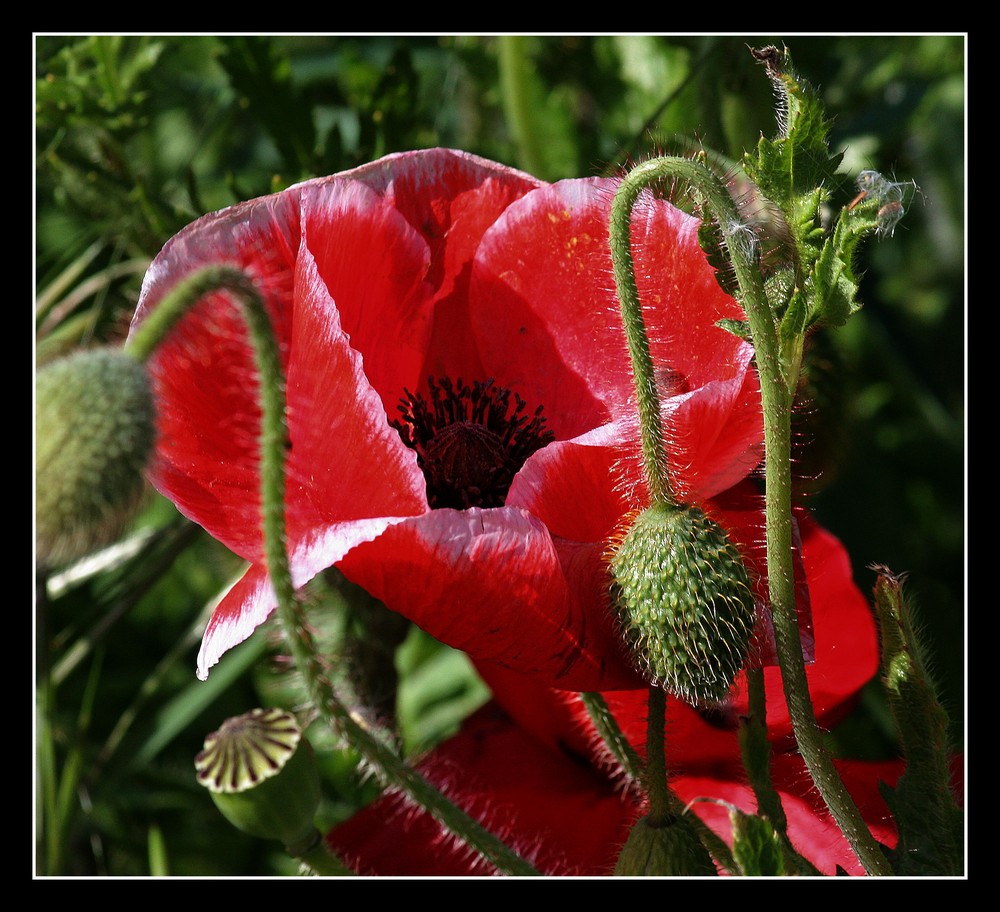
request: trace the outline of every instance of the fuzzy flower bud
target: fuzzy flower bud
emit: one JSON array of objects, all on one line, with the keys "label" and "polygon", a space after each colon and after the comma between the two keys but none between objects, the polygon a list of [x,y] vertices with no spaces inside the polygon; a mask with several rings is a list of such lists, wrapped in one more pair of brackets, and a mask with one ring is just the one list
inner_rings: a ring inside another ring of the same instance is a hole
[{"label": "fuzzy flower bud", "polygon": [[111,348],[78,352],[42,368],[36,376],[36,543],[38,560],[51,563],[66,562],[115,539],[139,503],[145,486],[143,472],[155,442],[155,407],[146,369],[131,356]]},{"label": "fuzzy flower bud", "polygon": [[205,739],[204,748],[195,759],[198,781],[210,790],[214,802],[224,816],[241,831],[260,838],[277,839],[290,849],[310,840],[315,830],[313,821],[321,798],[319,775],[313,752],[292,714],[278,709],[256,709],[240,716],[231,718]]},{"label": "fuzzy flower bud", "polygon": [[621,626],[636,661],[653,683],[694,705],[722,701],[746,661],[755,624],[755,603],[747,573],[738,550],[721,527],[697,507],[657,503],[640,513],[611,556],[612,595]]},{"label": "fuzzy flower bud", "polygon": [[615,876],[716,876],[717,871],[710,855],[685,816],[672,818],[663,826],[652,826],[648,817],[640,818],[633,827],[616,863]]}]

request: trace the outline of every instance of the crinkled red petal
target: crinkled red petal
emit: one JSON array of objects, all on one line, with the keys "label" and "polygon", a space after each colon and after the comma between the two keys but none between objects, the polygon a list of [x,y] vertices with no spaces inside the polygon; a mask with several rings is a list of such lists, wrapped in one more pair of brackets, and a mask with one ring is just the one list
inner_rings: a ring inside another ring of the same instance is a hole
[{"label": "crinkled red petal", "polygon": [[[614,783],[564,751],[549,749],[515,726],[494,706],[488,706],[467,721],[460,734],[441,745],[417,765],[420,772],[470,815],[510,845],[545,875],[610,875],[635,811]],[[474,855],[426,813],[393,792],[328,833],[327,844],[362,876],[489,876],[497,873],[493,866]]]},{"label": "crinkled red petal", "polygon": [[345,576],[443,642],[463,650],[476,659],[497,664],[555,686],[573,690],[637,686],[638,679],[625,658],[619,637],[602,601],[600,553],[590,546],[554,541],[541,521],[521,510],[507,508],[459,511],[442,509],[393,525],[373,541],[357,545],[337,564]]},{"label": "crinkled red petal", "polygon": [[[798,513],[802,532],[804,573],[808,580],[816,643],[816,661],[805,669],[819,724],[829,727],[837,722],[857,701],[861,689],[878,671],[877,631],[866,599],[854,583],[850,563],[841,543],[803,512]],[[477,667],[498,700],[514,718],[540,738],[574,744],[578,751],[602,750],[593,737],[584,707],[575,697],[541,687],[538,682],[481,664]],[[668,757],[684,769],[693,769],[703,763],[735,763],[740,760],[734,732],[740,715],[747,712],[745,683],[739,680],[729,703],[709,710],[696,710],[675,699],[668,700]],[[603,693],[622,731],[639,752],[644,752],[646,729],[646,688]],[[768,731],[779,749],[793,748],[792,729],[777,668],[764,668]]]}]

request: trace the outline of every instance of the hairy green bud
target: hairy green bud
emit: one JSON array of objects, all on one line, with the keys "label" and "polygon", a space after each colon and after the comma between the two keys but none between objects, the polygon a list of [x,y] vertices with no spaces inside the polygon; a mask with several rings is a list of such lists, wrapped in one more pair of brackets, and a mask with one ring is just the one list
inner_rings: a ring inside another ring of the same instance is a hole
[{"label": "hairy green bud", "polygon": [[612,596],[621,627],[637,663],[652,682],[694,705],[722,701],[746,661],[756,619],[755,604],[749,578],[739,552],[721,527],[698,507],[658,503],[641,512],[611,556]]},{"label": "hairy green bud", "polygon": [[648,817],[640,818],[633,827],[619,856],[614,872],[615,876],[717,876],[717,871],[709,853],[686,817],[680,816],[673,818],[662,826],[652,826]]},{"label": "hairy green bud", "polygon": [[131,517],[145,489],[143,473],[155,442],[155,407],[147,372],[135,359],[113,348],[80,351],[40,369],[36,376],[36,547],[39,562],[64,563],[113,540]]}]

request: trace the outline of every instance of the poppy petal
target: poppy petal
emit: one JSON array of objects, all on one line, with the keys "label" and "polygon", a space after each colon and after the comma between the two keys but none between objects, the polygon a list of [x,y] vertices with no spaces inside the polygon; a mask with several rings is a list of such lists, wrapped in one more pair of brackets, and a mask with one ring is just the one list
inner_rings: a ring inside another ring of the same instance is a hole
[{"label": "poppy petal", "polygon": [[[461,733],[449,740],[417,764],[420,772],[475,819],[506,842],[545,875],[607,875],[613,870],[618,847],[625,841],[634,810],[613,783],[564,752],[545,747],[516,726],[494,705],[488,705],[464,723]],[[449,834],[427,812],[408,804],[398,793],[390,793],[327,834],[327,844],[362,876],[490,876],[497,870]]]},{"label": "poppy petal", "polygon": [[568,689],[635,686],[636,677],[624,658],[620,640],[608,617],[603,620],[592,605],[580,600],[581,595],[596,592],[592,550],[555,542],[539,519],[514,508],[454,510],[442,509],[394,524],[377,538],[353,548],[337,565],[346,577],[438,639],[481,660],[490,661]]}]

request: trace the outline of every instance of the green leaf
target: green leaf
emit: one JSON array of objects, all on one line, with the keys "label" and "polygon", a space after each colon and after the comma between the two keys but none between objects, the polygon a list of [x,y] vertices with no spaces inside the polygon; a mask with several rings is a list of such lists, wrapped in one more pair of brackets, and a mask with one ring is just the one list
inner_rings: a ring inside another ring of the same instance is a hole
[{"label": "green leaf", "polygon": [[[821,211],[829,196],[829,187],[837,185],[836,170],[842,156],[830,156],[827,140],[829,125],[822,105],[815,91],[794,74],[789,53],[771,47],[752,52],[764,65],[777,95],[779,134],[775,139],[760,138],[756,150],[744,155],[744,169],[764,197],[774,204],[786,226],[791,242],[790,252],[794,268],[793,288],[802,288],[820,251],[823,238]],[[776,314],[784,314],[787,299],[770,299]]]},{"label": "green leaf", "polygon": [[132,760],[132,766],[140,767],[152,761],[168,745],[206,710],[216,702],[229,687],[261,658],[268,648],[267,639],[259,633],[228,653],[206,682],[194,680],[158,711],[152,733],[138,749]]},{"label": "green leaf", "polygon": [[794,343],[795,338],[801,336],[805,329],[807,308],[804,293],[796,292],[792,296],[782,318],[779,329],[779,337],[783,346]]},{"label": "green leaf", "polygon": [[816,92],[794,74],[789,53],[772,47],[753,52],[755,56],[764,63],[778,98],[779,135],[775,140],[760,139],[755,156],[749,153],[743,158],[747,174],[768,198],[779,205],[786,214],[800,206],[806,211],[817,194],[815,189],[831,183],[841,159],[840,155],[830,156],[826,137],[830,126]]},{"label": "green leaf", "polygon": [[783,876],[786,872],[780,838],[770,821],[763,817],[747,814],[736,808],[730,808],[730,819],[733,835],[733,856],[743,875],[752,877],[769,876]]},{"label": "green leaf", "polygon": [[156,877],[165,877],[170,875],[169,856],[164,835],[160,826],[153,824],[148,828],[148,852],[150,875]]},{"label": "green leaf", "polygon": [[426,750],[456,732],[465,718],[488,701],[490,693],[465,654],[442,645],[430,639],[424,632],[415,627],[401,651],[399,661],[402,673],[399,696],[399,715],[406,753],[410,754]]},{"label": "green leaf", "polygon": [[744,320],[738,320],[725,318],[717,321],[716,325],[721,328],[746,341],[752,341],[752,335],[750,330],[748,321]]},{"label": "green leaf", "polygon": [[960,875],[963,870],[964,836],[963,813],[952,796],[947,733],[948,720],[925,668],[922,646],[916,634],[911,611],[903,591],[902,579],[881,566],[875,566],[879,576],[874,592],[882,649],[882,676],[908,766],[894,789],[882,786],[882,794],[893,813],[899,834],[898,846],[890,855],[895,872],[901,875]]},{"label": "green leaf", "polygon": [[791,241],[791,281],[766,286],[773,311],[782,317],[781,332],[783,344],[795,350],[790,337],[820,325],[842,326],[860,307],[856,299],[858,280],[852,265],[859,241],[874,230],[889,234],[903,207],[901,199],[905,185],[886,181],[874,172],[867,172],[895,190],[900,199],[892,198],[892,213],[881,199],[842,208],[830,233],[823,214],[831,198],[832,189],[843,184],[837,170],[843,155],[829,153],[828,136],[830,125],[816,91],[794,74],[789,53],[772,47],[753,52],[765,67],[778,97],[779,135],[774,139],[761,138],[754,153],[746,153],[743,167],[765,197],[778,207]]}]

